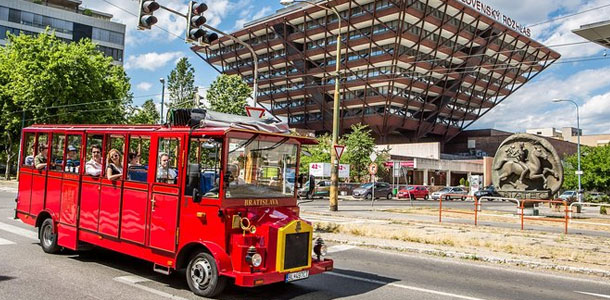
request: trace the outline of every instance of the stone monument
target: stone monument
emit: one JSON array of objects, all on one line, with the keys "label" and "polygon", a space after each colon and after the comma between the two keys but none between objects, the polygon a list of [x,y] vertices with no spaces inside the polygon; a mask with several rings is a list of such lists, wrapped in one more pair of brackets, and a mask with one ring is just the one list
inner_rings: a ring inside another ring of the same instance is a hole
[{"label": "stone monument", "polygon": [[523,199],[552,199],[559,190],[563,182],[563,168],[559,157],[553,146],[545,139],[535,135],[527,134],[515,134],[504,140],[498,149],[494,158],[492,166],[492,181],[498,192],[505,197]]}]

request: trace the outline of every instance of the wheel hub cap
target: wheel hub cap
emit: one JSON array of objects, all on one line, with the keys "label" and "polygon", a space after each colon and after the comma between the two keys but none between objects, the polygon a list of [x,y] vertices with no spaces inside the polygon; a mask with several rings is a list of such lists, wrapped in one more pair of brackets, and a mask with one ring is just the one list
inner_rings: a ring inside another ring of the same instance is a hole
[{"label": "wheel hub cap", "polygon": [[205,260],[198,260],[191,268],[191,278],[193,282],[201,288],[205,287],[209,284],[212,273],[212,268],[209,262]]},{"label": "wheel hub cap", "polygon": [[47,247],[51,245],[52,243],[53,238],[53,234],[52,230],[50,226],[45,226],[45,228],[43,230],[43,242]]}]

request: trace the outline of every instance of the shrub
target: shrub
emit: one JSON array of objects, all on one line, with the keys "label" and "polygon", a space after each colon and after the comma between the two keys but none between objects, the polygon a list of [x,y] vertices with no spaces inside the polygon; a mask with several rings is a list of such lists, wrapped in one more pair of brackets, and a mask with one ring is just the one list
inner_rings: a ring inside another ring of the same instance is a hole
[{"label": "shrub", "polygon": [[600,214],[605,215],[607,215],[607,207],[605,206],[600,206]]}]

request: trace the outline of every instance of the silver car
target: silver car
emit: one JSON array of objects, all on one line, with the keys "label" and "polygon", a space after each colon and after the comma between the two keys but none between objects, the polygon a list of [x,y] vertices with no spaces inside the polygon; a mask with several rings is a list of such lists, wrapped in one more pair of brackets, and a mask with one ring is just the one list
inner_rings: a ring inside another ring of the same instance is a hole
[{"label": "silver car", "polygon": [[447,196],[451,199],[459,199],[463,200],[466,199],[467,194],[466,190],[460,187],[446,187],[444,188],[431,194],[431,198],[434,200],[439,200],[442,196],[445,201],[447,197],[443,197],[443,195],[450,194],[454,194],[465,195],[463,196],[456,196],[458,195]]}]

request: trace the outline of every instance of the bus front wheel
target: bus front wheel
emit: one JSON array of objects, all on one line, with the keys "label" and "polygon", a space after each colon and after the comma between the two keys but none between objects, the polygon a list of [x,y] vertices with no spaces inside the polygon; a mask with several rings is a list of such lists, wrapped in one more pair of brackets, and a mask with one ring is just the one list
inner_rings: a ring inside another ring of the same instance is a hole
[{"label": "bus front wheel", "polygon": [[192,257],[187,267],[186,274],[186,279],[190,289],[194,293],[199,296],[208,297],[213,297],[221,293],[225,287],[227,282],[227,278],[219,275],[215,259],[210,254],[203,252],[199,252]]},{"label": "bus front wheel", "polygon": [[39,230],[39,238],[41,246],[44,252],[52,254],[59,252],[60,248],[57,244],[57,235],[53,229],[53,223],[51,218],[46,218],[43,222]]}]

